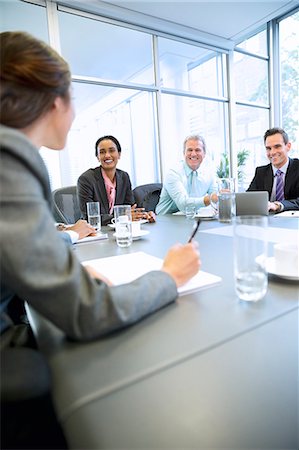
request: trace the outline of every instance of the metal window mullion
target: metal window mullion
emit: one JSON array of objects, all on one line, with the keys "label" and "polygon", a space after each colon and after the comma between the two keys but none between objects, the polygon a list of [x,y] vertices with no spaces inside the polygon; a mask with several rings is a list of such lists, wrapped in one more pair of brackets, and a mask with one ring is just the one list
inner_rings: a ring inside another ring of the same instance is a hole
[{"label": "metal window mullion", "polygon": [[135,90],[153,92],[157,91],[157,88],[154,86],[145,85],[141,84],[136,84],[128,82],[118,82],[115,80],[111,80],[103,79],[95,77],[82,76],[78,75],[72,75],[72,81],[84,84],[92,84],[96,85],[113,87],[131,89]]},{"label": "metal window mullion", "polygon": [[281,126],[282,122],[281,94],[281,85],[280,68],[279,45],[279,26],[277,22],[273,20],[269,24],[268,34],[269,36],[268,42],[269,48],[270,61],[268,69],[269,77],[269,90],[270,108],[270,112],[269,119],[270,127],[277,126]]},{"label": "metal window mullion", "polygon": [[228,98],[224,97],[213,97],[201,95],[194,92],[189,91],[184,91],[168,88],[161,88],[160,91],[164,94],[174,95],[192,98],[202,100],[212,101],[220,103],[228,103]]},{"label": "metal window mullion", "polygon": [[[227,69],[228,91],[228,96],[229,100],[228,105],[229,136],[229,167],[230,175],[237,180],[238,176],[237,157],[237,149],[236,116],[236,110],[235,89],[235,85],[233,73],[234,69],[234,65],[233,50],[227,56]],[[236,191],[238,191],[238,183],[236,183]]]},{"label": "metal window mullion", "polygon": [[159,59],[159,52],[158,48],[159,44],[159,40],[157,36],[153,35],[153,52],[154,74],[154,79],[155,85],[157,89],[155,93],[155,122],[157,131],[157,135],[155,137],[155,141],[157,144],[156,155],[156,164],[155,168],[157,177],[161,183],[163,179],[163,172],[162,149],[162,140],[161,136],[162,122],[162,116],[161,109],[162,111],[161,100],[161,90],[160,92],[161,79]]},{"label": "metal window mullion", "polygon": [[263,105],[249,102],[243,101],[235,101],[236,105],[240,106],[244,106],[249,107],[261,109],[266,109],[270,110],[270,105]]},{"label": "metal window mullion", "polygon": [[[48,28],[49,42],[51,47],[53,47],[61,55],[61,50],[60,37],[58,20],[57,9],[57,4],[49,0],[45,0]],[[59,163],[59,167],[60,185],[64,185],[64,173],[66,172],[64,169],[64,154],[60,151],[58,157]]]},{"label": "metal window mullion", "polygon": [[243,49],[236,47],[235,47],[234,51],[238,53],[240,53],[250,57],[253,57],[262,60],[267,61],[269,60],[269,56],[260,55],[252,52],[247,51]]},{"label": "metal window mullion", "polygon": [[48,25],[49,42],[52,47],[60,54],[61,54],[61,46],[59,28],[57,9],[57,4],[49,0],[46,0],[46,9]]}]

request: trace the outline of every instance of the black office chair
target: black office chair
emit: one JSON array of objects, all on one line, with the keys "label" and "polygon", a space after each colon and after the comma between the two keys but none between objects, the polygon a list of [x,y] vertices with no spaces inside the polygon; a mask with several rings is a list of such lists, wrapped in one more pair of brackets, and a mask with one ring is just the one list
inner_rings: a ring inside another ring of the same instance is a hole
[{"label": "black office chair", "polygon": [[146,211],[155,211],[155,209],[159,200],[162,188],[162,183],[149,183],[151,184],[146,184],[138,186],[133,189],[133,193],[135,201],[138,207],[145,208]]},{"label": "black office chair", "polygon": [[52,192],[53,202],[53,214],[56,222],[60,222],[68,224],[73,224],[81,218],[81,214],[77,192],[77,186],[68,186],[66,187],[58,188]]}]

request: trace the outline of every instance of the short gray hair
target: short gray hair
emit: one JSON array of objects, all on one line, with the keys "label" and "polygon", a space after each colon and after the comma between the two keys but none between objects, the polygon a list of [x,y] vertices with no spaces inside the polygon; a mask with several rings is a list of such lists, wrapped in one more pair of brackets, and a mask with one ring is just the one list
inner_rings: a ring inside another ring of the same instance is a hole
[{"label": "short gray hair", "polygon": [[201,135],[197,134],[193,135],[190,135],[185,138],[183,145],[183,151],[185,151],[185,148],[187,141],[192,140],[200,141],[202,144],[204,153],[206,153],[206,144],[204,139]]}]

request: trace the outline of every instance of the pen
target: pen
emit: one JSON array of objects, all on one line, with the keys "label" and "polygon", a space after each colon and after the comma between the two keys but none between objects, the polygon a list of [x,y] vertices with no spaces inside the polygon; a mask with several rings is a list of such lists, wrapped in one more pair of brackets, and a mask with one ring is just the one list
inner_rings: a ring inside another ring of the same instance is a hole
[{"label": "pen", "polygon": [[197,221],[196,225],[195,225],[192,233],[188,241],[189,244],[195,236],[198,230],[201,220],[199,219],[197,219]]}]

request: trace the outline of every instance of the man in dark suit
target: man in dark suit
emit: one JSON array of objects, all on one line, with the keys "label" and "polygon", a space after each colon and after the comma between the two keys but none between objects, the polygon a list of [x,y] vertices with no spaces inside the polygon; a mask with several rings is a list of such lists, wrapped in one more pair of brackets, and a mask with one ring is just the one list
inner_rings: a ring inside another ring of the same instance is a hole
[{"label": "man in dark suit", "polygon": [[267,156],[270,162],[268,165],[257,167],[255,173],[254,177],[246,191],[268,191],[269,195],[269,211],[280,212],[286,210],[299,210],[299,160],[296,158],[289,158],[288,153],[291,147],[287,133],[282,128],[272,128],[267,130],[264,136],[264,142]]}]

